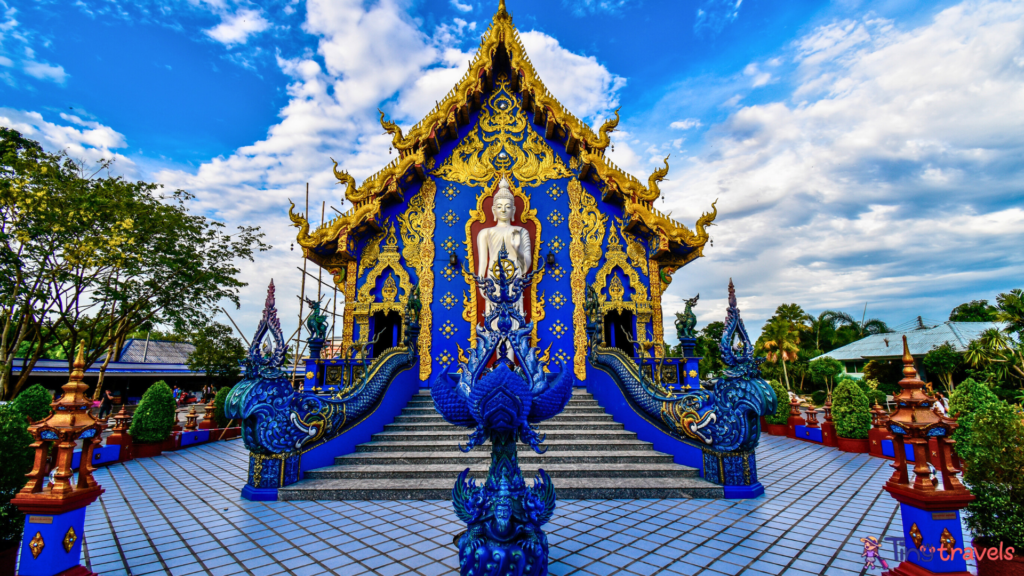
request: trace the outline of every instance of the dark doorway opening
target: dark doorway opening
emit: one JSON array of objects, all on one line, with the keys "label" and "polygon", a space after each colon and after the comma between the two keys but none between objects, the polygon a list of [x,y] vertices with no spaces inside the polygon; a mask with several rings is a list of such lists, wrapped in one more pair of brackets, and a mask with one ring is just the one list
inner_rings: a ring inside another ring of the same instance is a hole
[{"label": "dark doorway opening", "polygon": [[401,315],[397,312],[393,311],[387,312],[375,312],[372,318],[372,336],[378,340],[373,346],[371,354],[376,357],[388,349],[397,346],[400,341],[400,334],[402,323]]},{"label": "dark doorway opening", "polygon": [[636,351],[630,341],[630,339],[635,339],[633,333],[633,320],[634,316],[632,312],[624,310],[622,311],[611,311],[606,314],[604,318],[604,337],[606,345],[610,347],[618,348],[626,353],[630,357],[635,357]]}]

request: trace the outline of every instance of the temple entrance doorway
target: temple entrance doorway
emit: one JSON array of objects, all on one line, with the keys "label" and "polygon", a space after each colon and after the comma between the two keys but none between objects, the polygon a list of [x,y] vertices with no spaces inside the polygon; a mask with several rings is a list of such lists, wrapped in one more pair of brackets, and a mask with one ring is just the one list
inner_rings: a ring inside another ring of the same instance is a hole
[{"label": "temple entrance doorway", "polygon": [[630,341],[633,337],[633,330],[634,316],[632,312],[626,310],[618,311],[613,310],[607,313],[604,318],[604,339],[607,346],[620,349],[626,353],[630,358],[636,356],[636,351]]},{"label": "temple entrance doorway", "polygon": [[400,334],[402,323],[401,315],[398,312],[392,311],[385,312],[381,311],[373,314],[372,332],[373,338],[377,338],[377,342],[373,346],[372,353],[373,357],[377,357],[387,349],[397,346],[400,341]]}]

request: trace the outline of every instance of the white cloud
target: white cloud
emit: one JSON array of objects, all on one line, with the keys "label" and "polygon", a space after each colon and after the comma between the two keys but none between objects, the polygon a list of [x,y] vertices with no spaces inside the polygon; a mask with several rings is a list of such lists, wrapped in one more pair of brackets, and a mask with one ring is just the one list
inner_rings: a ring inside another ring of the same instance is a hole
[{"label": "white cloud", "polygon": [[467,13],[473,10],[473,4],[463,4],[456,0],[450,0],[452,7],[461,12]]},{"label": "white cloud", "polygon": [[670,124],[670,128],[675,129],[683,130],[687,130],[699,127],[703,125],[700,120],[696,118],[688,118],[680,121],[675,121]]},{"label": "white cloud", "polygon": [[[718,226],[710,230],[716,243],[669,288],[675,297],[693,293],[722,294],[728,277],[735,277],[742,304],[750,319],[765,319],[781,302],[797,302],[812,310],[869,306],[869,312],[899,322],[927,305],[950,307],[947,299],[993,298],[977,286],[1018,282],[1024,261],[1019,249],[1024,237],[1024,213],[1019,204],[1024,177],[1024,70],[1014,63],[1024,55],[1024,3],[968,1],[938,13],[931,22],[903,31],[893,23],[869,18],[823,25],[795,43],[792,56],[798,65],[792,100],[742,107],[720,125],[710,127],[706,150],[675,169],[673,180],[662,185],[669,198],[666,208],[692,222],[712,199],[719,198]],[[700,320],[720,320],[722,305],[705,306],[702,297]]]},{"label": "white cloud", "polygon": [[712,36],[717,35],[729,24],[738,18],[742,0],[705,0],[697,10],[694,27],[694,33],[700,36],[706,33]]},{"label": "white cloud", "polygon": [[[270,276],[274,278],[280,294],[297,294],[301,275],[293,268],[300,263],[297,253],[286,249],[296,236],[285,215],[289,197],[302,209],[306,182],[310,188],[311,221],[316,219],[322,202],[342,208],[341,190],[331,172],[331,156],[360,182],[395,158],[389,154],[390,136],[382,134],[376,111],[378,106],[406,127],[419,120],[460,80],[472,55],[459,49],[465,36],[475,35],[476,25],[457,18],[436,28],[430,36],[406,13],[403,1],[385,0],[368,4],[358,0],[309,0],[303,30],[319,38],[316,51],[323,63],[311,57],[277,58],[278,66],[289,76],[288,103],[279,111],[280,121],[258,142],[239,148],[229,156],[211,159],[195,170],[165,169],[154,175],[153,180],[197,194],[197,209],[230,224],[261,224],[275,248],[254,266],[243,266],[243,276],[250,284],[243,294],[242,328],[248,332],[256,326]],[[617,104],[617,92],[626,81],[612,74],[594,58],[576,55],[562,48],[555,40],[537,31],[523,34],[527,50],[548,86],[574,114],[584,118],[607,117]],[[283,318],[294,318],[298,312],[290,298],[277,298]]]},{"label": "white cloud", "polygon": [[772,77],[771,73],[760,70],[760,69],[757,63],[749,63],[744,69],[743,73],[747,76],[752,77],[751,86],[756,88],[767,84],[772,81]]},{"label": "white cloud", "polygon": [[63,84],[65,82],[67,75],[62,66],[33,61],[26,61],[23,65],[23,69],[26,74],[41,80],[51,80],[59,84]]},{"label": "white cloud", "polygon": [[618,92],[626,85],[626,79],[610,72],[595,57],[576,54],[562,47],[556,39],[538,31],[521,33],[522,42],[538,74],[552,93],[571,113],[594,124],[608,117],[619,104]]},{"label": "white cloud", "polygon": [[61,119],[78,126],[63,125],[47,121],[40,113],[0,107],[0,124],[18,131],[26,137],[40,142],[45,149],[50,151],[65,150],[73,159],[89,162],[95,162],[101,159],[115,160],[115,166],[119,173],[131,174],[135,173],[135,165],[132,160],[114,150],[126,147],[127,143],[124,136],[113,129],[95,122],[84,120],[75,115],[60,114]]},{"label": "white cloud", "polygon": [[575,16],[583,16],[601,12],[613,14],[619,13],[623,9],[630,3],[630,0],[563,0],[563,5],[569,8],[573,12]]},{"label": "white cloud", "polygon": [[260,11],[251,9],[240,9],[233,14],[223,14],[221,23],[214,27],[204,31],[211,38],[229,47],[238,44],[245,44],[250,36],[260,33],[270,27],[270,23],[265,19]]}]

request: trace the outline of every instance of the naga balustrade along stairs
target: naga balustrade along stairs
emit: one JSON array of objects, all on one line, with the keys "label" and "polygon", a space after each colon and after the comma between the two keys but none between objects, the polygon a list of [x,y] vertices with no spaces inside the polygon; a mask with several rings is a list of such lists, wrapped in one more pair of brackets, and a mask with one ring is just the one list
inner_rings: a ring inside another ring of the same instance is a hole
[{"label": "naga balustrade along stairs", "polygon": [[[303,480],[278,490],[280,500],[402,500],[451,499],[453,480],[469,466],[472,478],[486,479],[490,458],[489,443],[464,454],[458,448],[467,442],[467,430],[449,424],[435,411],[429,390],[421,390],[410,401],[400,416],[369,442],[357,446],[356,452],[335,458],[335,465],[307,471]],[[524,476],[531,479],[542,467],[553,480],[559,498],[580,499],[663,498],[720,498],[724,496],[722,486],[703,480],[696,469],[674,463],[672,456],[658,452],[614,421],[584,389],[576,387],[572,398],[562,413],[536,427],[541,434],[546,434],[546,453],[539,455],[527,449],[520,450],[518,458]]]}]

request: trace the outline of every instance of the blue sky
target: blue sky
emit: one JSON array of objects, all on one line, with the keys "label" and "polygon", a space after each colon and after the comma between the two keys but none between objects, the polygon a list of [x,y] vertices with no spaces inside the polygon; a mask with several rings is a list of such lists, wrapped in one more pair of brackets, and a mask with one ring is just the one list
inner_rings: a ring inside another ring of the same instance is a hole
[{"label": "blue sky", "polygon": [[[826,0],[779,2],[763,0],[507,0],[532,60],[553,93],[579,116],[597,125],[621,105],[622,119],[611,158],[643,180],[668,153],[672,167],[659,207],[690,224],[717,198],[720,216],[705,257],[677,274],[666,303],[669,312],[681,307],[681,298],[700,291],[700,322],[724,318],[725,286],[734,277],[747,323],[755,332],[780,302],[797,302],[813,313],[832,307],[879,317],[895,325],[918,316],[944,321],[953,305],[1023,285],[1024,209],[1024,3],[994,1]],[[312,205],[342,206],[330,170],[329,155],[363,179],[391,159],[375,115],[377,106],[408,128],[461,77],[498,2],[418,1],[79,0],[75,2],[0,0],[0,122],[81,159],[117,158],[116,168],[126,175],[195,192],[195,209],[229,224],[262,224],[275,249],[244,269],[249,286],[237,318],[247,332],[254,328],[270,274],[283,294],[298,291],[300,258],[288,248],[295,235],[285,216],[287,198],[300,199],[309,181]],[[295,316],[294,304],[279,297],[284,318]]]}]

